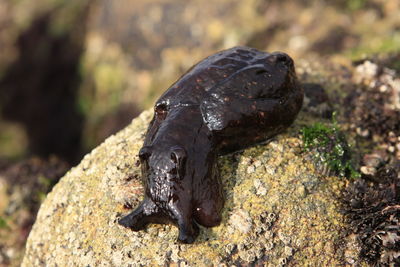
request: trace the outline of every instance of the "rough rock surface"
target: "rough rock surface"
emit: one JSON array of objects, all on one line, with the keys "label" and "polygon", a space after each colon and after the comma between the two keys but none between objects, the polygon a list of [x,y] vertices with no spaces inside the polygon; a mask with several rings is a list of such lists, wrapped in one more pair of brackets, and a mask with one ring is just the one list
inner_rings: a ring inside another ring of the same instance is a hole
[{"label": "rough rock surface", "polygon": [[318,174],[313,164],[304,157],[301,142],[298,138],[298,127],[306,118],[303,112],[295,125],[268,144],[263,144],[220,158],[219,162],[226,199],[221,226],[201,229],[200,235],[193,245],[177,244],[177,228],[171,225],[150,225],[146,231],[134,232],[120,226],[115,222],[140,202],[143,194],[137,153],[143,141],[144,134],[152,114],[148,110],[133,121],[131,125],[108,139],[84,158],[79,165],[66,174],[47,197],[41,208],[28,240],[23,266],[150,266],[158,265],[201,266],[264,263],[268,266],[288,265],[293,266],[334,266],[357,263],[357,247],[354,242],[344,240],[344,220],[338,209],[338,194],[345,185],[345,181],[334,176],[328,177]]}]

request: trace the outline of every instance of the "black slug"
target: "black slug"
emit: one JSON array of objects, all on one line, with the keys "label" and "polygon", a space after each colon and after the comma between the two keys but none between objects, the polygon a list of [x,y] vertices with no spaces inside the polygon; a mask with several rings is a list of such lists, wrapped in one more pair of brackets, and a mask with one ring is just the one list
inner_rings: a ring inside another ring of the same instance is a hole
[{"label": "black slug", "polygon": [[303,90],[296,77],[293,60],[286,54],[280,52],[268,53],[247,47],[236,47],[216,53],[206,58],[193,67],[169,88],[157,101],[154,108],[154,116],[148,128],[143,146],[139,153],[142,176],[145,188],[145,197],[141,204],[130,214],[120,219],[119,223],[135,231],[141,230],[149,223],[175,223],[179,228],[179,241],[186,243],[193,243],[199,231],[198,224],[207,227],[217,226],[221,220],[221,213],[224,203],[220,179],[216,163],[216,156],[232,152],[263,141],[281,132],[293,122],[302,106],[303,98]]}]

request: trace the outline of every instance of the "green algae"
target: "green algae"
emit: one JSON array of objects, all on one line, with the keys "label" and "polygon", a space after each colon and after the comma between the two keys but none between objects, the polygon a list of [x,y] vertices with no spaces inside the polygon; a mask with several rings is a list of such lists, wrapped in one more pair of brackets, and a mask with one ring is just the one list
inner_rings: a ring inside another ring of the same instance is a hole
[{"label": "green algae", "polygon": [[392,53],[400,53],[400,33],[394,32],[393,34],[385,36],[382,38],[378,39],[373,42],[365,42],[346,51],[343,53],[347,56],[353,61],[356,61],[364,59],[369,56],[374,55],[384,55]]},{"label": "green algae", "polygon": [[0,229],[3,229],[8,227],[8,225],[6,221],[3,217],[0,216]]},{"label": "green algae", "polygon": [[310,126],[303,127],[301,131],[304,148],[307,151],[312,151],[314,159],[319,163],[325,165],[325,164],[337,175],[343,177],[357,178],[361,176],[356,170],[351,159],[351,149],[347,142],[345,135],[341,132],[334,115],[333,121],[330,125],[317,122]]}]

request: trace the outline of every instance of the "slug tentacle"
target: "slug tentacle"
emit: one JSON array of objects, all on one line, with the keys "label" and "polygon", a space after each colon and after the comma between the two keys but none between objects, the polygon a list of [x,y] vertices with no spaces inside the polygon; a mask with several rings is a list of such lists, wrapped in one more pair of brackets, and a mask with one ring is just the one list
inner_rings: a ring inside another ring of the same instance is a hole
[{"label": "slug tentacle", "polygon": [[176,221],[176,223],[179,229],[179,234],[178,239],[180,242],[187,243],[193,243],[198,235],[199,233],[199,229],[196,223],[193,221],[192,214],[191,206],[184,205],[180,205],[176,203],[172,206],[168,207],[172,214],[172,216]]}]

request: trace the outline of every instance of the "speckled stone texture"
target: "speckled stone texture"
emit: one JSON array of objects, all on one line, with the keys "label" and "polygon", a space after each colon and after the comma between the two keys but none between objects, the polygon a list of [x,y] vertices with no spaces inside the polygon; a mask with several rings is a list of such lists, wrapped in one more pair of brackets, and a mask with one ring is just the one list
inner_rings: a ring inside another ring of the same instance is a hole
[{"label": "speckled stone texture", "polygon": [[303,112],[295,125],[269,143],[256,146],[219,158],[219,164],[226,198],[221,226],[211,228],[202,228],[199,236],[194,244],[188,245],[176,243],[177,227],[170,225],[149,225],[146,231],[134,232],[117,225],[117,219],[131,210],[127,206],[135,207],[143,197],[143,191],[137,154],[143,142],[143,137],[152,114],[146,110],[125,129],[111,137],[85,157],[79,165],[66,174],[47,197],[41,208],[27,243],[26,253],[22,266],[178,266],[228,266],[235,264],[257,263],[266,266],[286,265],[293,266],[334,266],[357,263],[357,248],[352,238],[344,238],[344,220],[338,209],[338,194],[345,185],[344,180],[333,176],[329,177],[318,174],[312,163],[306,160],[298,135],[299,126],[306,116]]}]

